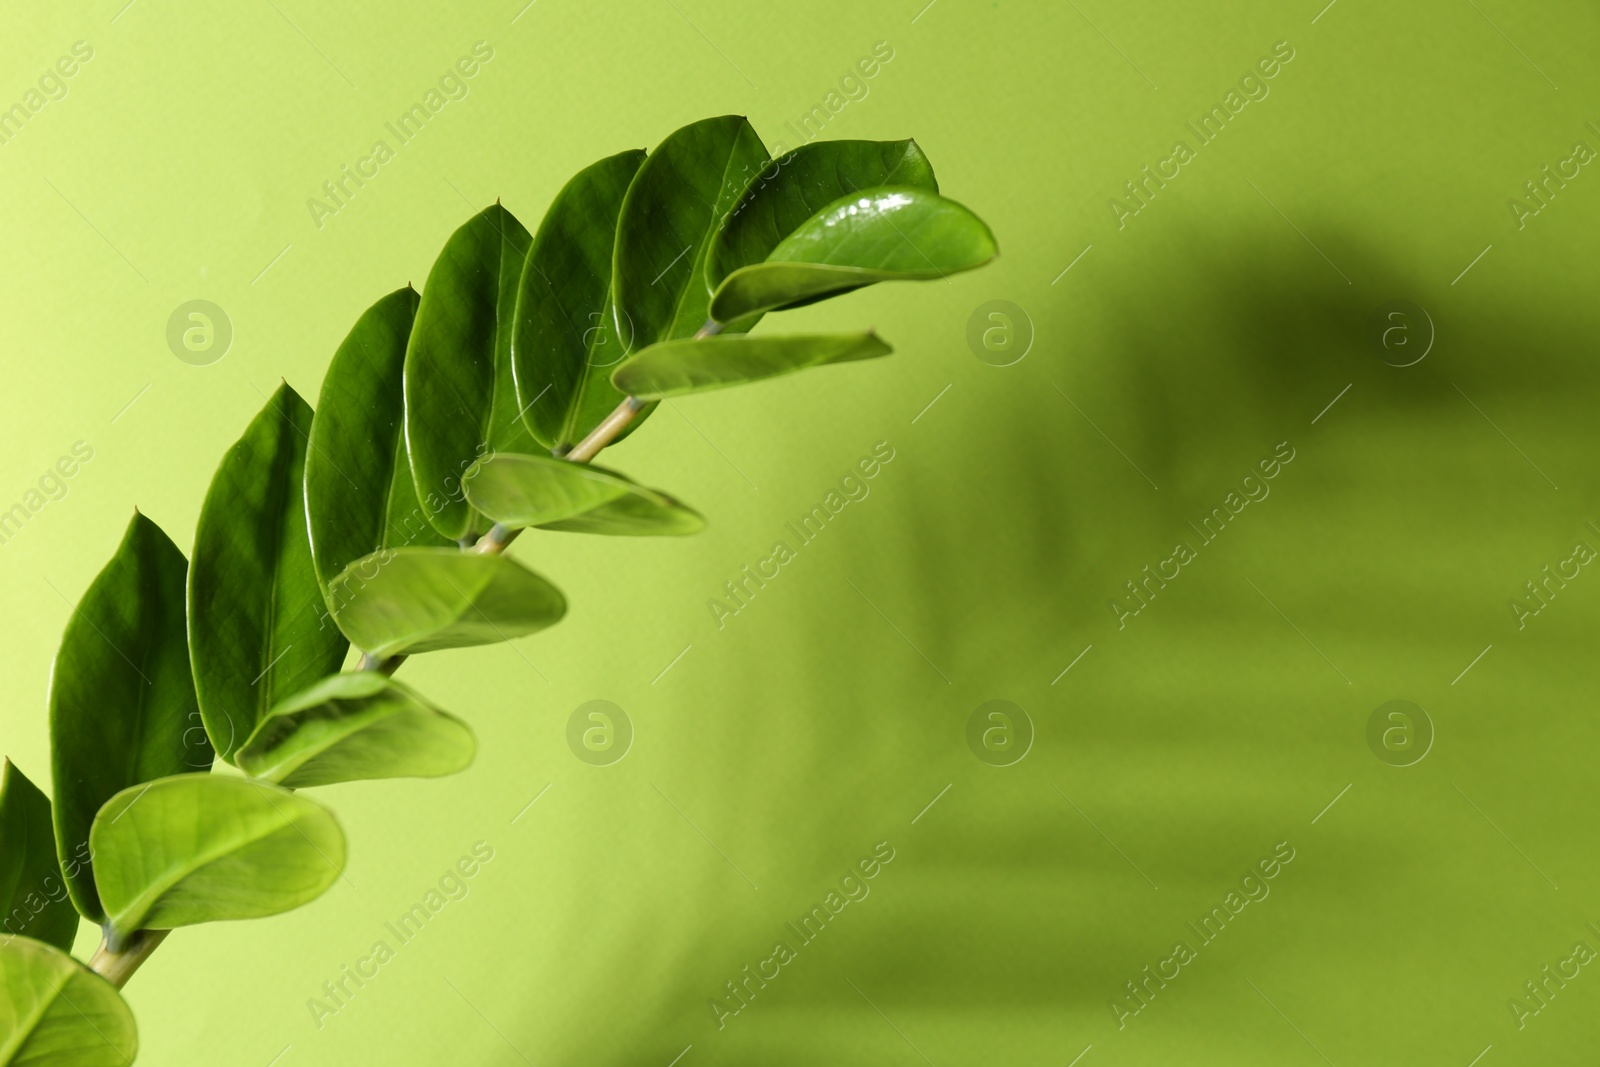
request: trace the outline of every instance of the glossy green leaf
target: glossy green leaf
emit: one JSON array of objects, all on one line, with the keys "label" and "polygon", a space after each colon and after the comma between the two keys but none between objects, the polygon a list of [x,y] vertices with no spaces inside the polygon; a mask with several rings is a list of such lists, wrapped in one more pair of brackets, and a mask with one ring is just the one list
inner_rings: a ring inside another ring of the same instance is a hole
[{"label": "glossy green leaf", "polygon": [[894,141],[838,140],[812,142],[776,159],[750,183],[713,238],[707,259],[706,282],[713,292],[732,271],[765,261],[778,244],[819,212],[841,198],[860,191],[885,186],[915,187],[938,193],[938,185],[931,164],[913,139]]},{"label": "glossy green leaf", "polygon": [[475,467],[464,482],[467,495],[475,507],[507,528],[538,527],[543,529],[617,535],[685,535],[699,532],[706,524],[701,515],[664,494],[639,486],[620,474],[593,465],[534,455],[499,455]]},{"label": "glossy green leaf", "polygon": [[70,952],[78,927],[78,915],[68,897],[56,851],[49,799],[7,758],[0,773],[0,931],[6,937],[24,935]]},{"label": "glossy green leaf", "polygon": [[296,788],[359,780],[399,777],[437,777],[462,771],[471,764],[477,748],[473,732],[465,723],[430,704],[413,691],[373,670],[333,675],[276,707],[236,755],[239,766],[252,776]]},{"label": "glossy green leaf", "polygon": [[520,413],[512,370],[511,345],[518,287],[531,240],[524,226],[498,202],[469,220],[452,235],[430,271],[415,318],[404,363],[405,433],[416,493],[429,520],[443,537],[459,540],[486,532],[489,524],[468,505],[460,491],[459,478],[483,454],[495,451],[529,452],[535,443]]},{"label": "glossy green leaf", "polygon": [[346,856],[345,837],[331,812],[307,798],[265,782],[219,774],[170,777],[117,793],[98,814],[91,832],[97,885],[114,933],[124,937],[138,929],[166,929],[206,922],[266,917],[296,908],[320,896],[342,873]]},{"label": "glossy green leaf", "polygon": [[406,350],[419,297],[409,286],[383,297],[362,315],[336,353],[325,376],[310,430],[305,466],[305,496],[312,555],[322,589],[352,561],[382,548],[452,544],[432,527],[417,498],[405,444],[403,373]]},{"label": "glossy green leaf", "polygon": [[376,553],[354,563],[330,585],[337,623],[355,646],[375,657],[495,643],[542,630],[560,620],[566,609],[565,598],[550,582],[506,557],[440,549],[405,549]]},{"label": "glossy green leaf", "polygon": [[647,349],[620,366],[612,375],[616,388],[643,399],[660,399],[743,384],[827,364],[876,358],[890,354],[893,349],[872,331],[850,334],[778,336],[723,336],[663,343]]},{"label": "glossy green leaf", "polygon": [[543,530],[617,536],[684,536],[696,534],[705,529],[706,521],[702,515],[666,495],[641,487],[635,487],[633,491],[593,510],[567,519],[541,524],[539,528]]},{"label": "glossy green leaf", "polygon": [[139,1051],[133,1014],[119,992],[108,982],[55,947],[23,936],[0,943],[0,1064],[4,1067],[129,1067]]},{"label": "glossy green leaf", "polygon": [[464,481],[465,492],[473,505],[502,525],[519,528],[565,519],[607,504],[628,492],[627,480],[595,466],[550,457],[512,454],[493,457],[475,466]]},{"label": "glossy green leaf", "polygon": [[222,460],[204,501],[197,528],[188,585],[189,644],[201,713],[212,743],[225,759],[251,734],[260,718],[285,694],[294,693],[340,667],[348,645],[327,617],[310,550],[303,490],[304,464],[313,411],[287,384],[281,386]]},{"label": "glossy green leaf", "polygon": [[196,699],[186,635],[184,591],[188,565],[181,552],[155,523],[136,512],[115,555],[97,576],[70,617],[52,670],[49,700],[54,792],[53,817],[57,852],[72,901],[82,915],[96,923],[105,919],[91,873],[90,826],[101,806],[121,789],[168,775],[211,768],[214,758]]},{"label": "glossy green leaf", "polygon": [[[633,343],[632,328],[625,320],[619,325],[610,297],[617,218],[630,183],[646,156],[642,150],[632,150],[601,160],[575,175],[555,199],[534,237],[520,280],[512,342],[512,363],[520,408],[536,440],[547,449],[563,453],[579,441],[623,400],[609,383],[610,369],[628,355]],[[632,430],[649,413],[643,410],[627,428]]]},{"label": "glossy green leaf", "polygon": [[720,285],[710,307],[717,321],[734,321],[760,312],[811,301],[880,281],[938,279],[986,264],[999,250],[987,225],[964,206],[920,188],[887,187],[851,195],[833,202],[782,240],[764,262],[733,271]]},{"label": "glossy green leaf", "polygon": [[704,281],[704,264],[711,237],[751,180],[765,168],[770,158],[756,133],[743,116],[726,116],[698,121],[671,134],[646,160],[629,188],[619,219],[615,252],[614,281],[618,323],[632,330],[635,351],[662,341],[691,336],[707,321],[709,296]]}]

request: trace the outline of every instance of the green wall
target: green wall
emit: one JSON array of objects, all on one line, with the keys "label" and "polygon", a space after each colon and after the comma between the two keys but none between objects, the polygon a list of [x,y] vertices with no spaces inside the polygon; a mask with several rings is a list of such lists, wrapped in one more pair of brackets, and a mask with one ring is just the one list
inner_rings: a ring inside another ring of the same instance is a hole
[{"label": "green wall", "polygon": [[[312,398],[336,344],[369,302],[425,272],[451,229],[498,196],[531,227],[571,172],[707,114],[746,113],[772,145],[819,106],[827,137],[918,138],[949,194],[990,220],[1003,249],[995,266],[945,283],[880,287],[792,314],[792,327],[880,329],[897,356],[670,405],[605,460],[696,505],[713,525],[690,542],[526,537],[513,550],[570,594],[570,617],[547,635],[407,663],[405,679],[473,723],[483,747],[471,772],[440,781],[328,787],[352,846],[347,877],[314,906],[272,920],[183,931],[129,985],[147,1064],[681,1064],[1441,1064],[1577,1063],[1599,1040],[1600,863],[1595,845],[1597,529],[1595,240],[1600,231],[1600,15],[1583,3],[1235,1],[1152,10],[1111,0],[743,3],[721,0],[209,5],[101,0],[3,15],[0,107],[19,100],[80,40],[93,53],[0,149],[1,509],[20,502],[78,441],[93,452],[0,547],[3,749],[43,783],[49,662],[70,611],[138,506],[186,548],[215,462],[282,378]],[[893,459],[731,618],[707,605],[876,448]],[[567,748],[567,717],[592,698],[624,707],[637,735],[623,761],[591,767]],[[1020,762],[996,768],[968,749],[968,717],[991,699],[1024,707],[1036,736]],[[194,298],[222,306],[234,333],[224,359],[191,366],[168,350],[167,317]],[[991,299],[1023,308],[1034,338],[1020,363],[969,348],[969,319]],[[408,144],[385,129],[479,41],[493,55]],[[1419,763],[1367,742],[1369,719],[1392,699],[1423,707],[1435,736]],[[406,945],[387,929],[475,847],[493,855]],[[381,139],[394,155],[333,214],[307,204]],[[711,1005],[781,940],[794,955],[737,1015]],[[789,930],[863,861],[876,872],[809,943]],[[307,1005],[382,941],[393,955],[332,1014]],[[835,114],[827,97],[873,51],[890,56]],[[1419,305],[1389,342],[1374,342],[1373,317],[1397,299]],[[1578,973],[1536,1002],[1523,988],[1548,966]],[[1539,212],[1523,186],[1572,160]],[[1216,104],[1228,123],[1208,144],[1192,129]],[[1209,943],[1195,930],[1215,905],[1230,919]]]}]

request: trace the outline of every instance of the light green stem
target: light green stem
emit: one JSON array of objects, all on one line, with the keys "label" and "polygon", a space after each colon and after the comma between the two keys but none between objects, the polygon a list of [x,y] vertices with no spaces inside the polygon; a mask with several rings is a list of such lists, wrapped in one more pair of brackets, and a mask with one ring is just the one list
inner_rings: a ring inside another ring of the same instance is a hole
[{"label": "light green stem", "polygon": [[134,933],[118,951],[111,951],[108,940],[103,940],[89,961],[89,968],[120,990],[145,961],[166,938],[171,930],[142,930]]},{"label": "light green stem", "polygon": [[645,406],[645,402],[631,396],[626,398],[586,437],[564,457],[570,461],[583,463],[591,460],[605,447],[611,443]]}]

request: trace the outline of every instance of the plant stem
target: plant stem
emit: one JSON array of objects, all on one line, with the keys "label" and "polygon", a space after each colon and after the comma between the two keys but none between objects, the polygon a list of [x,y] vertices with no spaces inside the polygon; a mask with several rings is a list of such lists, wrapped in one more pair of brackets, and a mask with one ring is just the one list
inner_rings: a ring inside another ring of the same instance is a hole
[{"label": "plant stem", "polygon": [[[593,431],[563,457],[574,462],[587,462],[613,441],[646,404],[634,397],[627,397]],[[519,528],[511,528],[498,523],[469,547],[463,546],[465,551],[488,555],[500,555],[523,531]],[[364,653],[357,666],[357,670],[375,670],[391,676],[406,657],[402,655],[380,659]],[[716,323],[708,323],[702,332],[709,330],[720,329]]]},{"label": "plant stem", "polygon": [[572,462],[588,462],[619,435],[645,405],[645,402],[631,396],[626,398],[586,437],[564,457]]},{"label": "plant stem", "polygon": [[142,930],[134,933],[120,951],[110,951],[108,940],[103,940],[88,963],[90,968],[120,990],[145,961],[166,938],[171,930]]},{"label": "plant stem", "polygon": [[469,551],[480,554],[496,555],[501,553],[520,533],[520,529],[511,529],[497,523],[488,532],[483,535]]},{"label": "plant stem", "polygon": [[[629,395],[586,437],[562,457],[575,462],[588,462],[604,448],[609,445],[645,406],[645,402]],[[725,328],[725,324],[709,319],[693,336],[693,340],[704,339],[718,335]]]},{"label": "plant stem", "polygon": [[397,668],[407,657],[404,654],[385,658],[377,658],[364,651],[356,667],[357,671],[377,671],[386,675],[392,675]]}]

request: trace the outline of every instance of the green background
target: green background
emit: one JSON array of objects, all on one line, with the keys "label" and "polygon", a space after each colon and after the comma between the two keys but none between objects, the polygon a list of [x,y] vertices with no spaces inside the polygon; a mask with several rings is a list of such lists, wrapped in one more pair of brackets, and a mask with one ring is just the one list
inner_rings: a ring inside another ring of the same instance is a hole
[{"label": "green background", "polygon": [[[352,842],[348,876],[315,905],[272,920],[180,931],[129,985],[147,1064],[715,1063],[1154,1064],[1542,1064],[1575,1062],[1600,1039],[1600,976],[1585,967],[1520,1029],[1507,1002],[1600,925],[1593,696],[1600,579],[1587,566],[1521,629],[1508,602],[1581,541],[1599,548],[1594,405],[1600,176],[1588,165],[1520,230],[1506,202],[1581,141],[1600,148],[1600,20],[1591,5],[1484,0],[1232,2],[1154,11],[1115,2],[735,2],[342,4],[111,2],[12,11],[0,35],[0,103],[10,104],[80,38],[95,55],[0,153],[3,508],[82,439],[95,457],[0,550],[5,752],[43,783],[49,663],[70,610],[139,506],[187,548],[214,464],[282,377],[312,399],[335,346],[366,305],[426,271],[451,229],[498,196],[531,227],[570,173],[706,114],[747,113],[772,146],[881,40],[895,53],[823,136],[919,139],[949,194],[991,222],[1003,252],[993,267],[939,284],[878,287],[767,323],[762,330],[879,328],[898,355],[664,407],[604,462],[685,497],[713,521],[692,541],[527,536],[513,552],[563,586],[574,605],[564,625],[530,640],[409,662],[402,677],[475,725],[478,764],[457,778],[322,788]],[[896,457],[794,563],[719,630],[706,603],[882,440]],[[495,58],[320,230],[305,204],[480,39]],[[708,1004],[881,840],[896,858],[722,1030]],[[1123,229],[1108,204],[1281,40],[1295,58]],[[321,1029],[307,1005],[480,840],[495,858]],[[589,767],[566,747],[568,714],[597,697],[626,708],[638,736],[621,763]],[[991,698],[1025,707],[1038,736],[1014,767],[980,763],[964,740],[969,714]],[[1367,747],[1368,716],[1394,698],[1426,708],[1437,738],[1420,764],[1394,768]],[[167,350],[167,316],[197,297],[223,306],[236,334],[221,362],[192,367]],[[991,298],[1023,307],[1036,336],[1022,362],[996,368],[968,349],[968,317]],[[1438,336],[1422,363],[1389,367],[1367,335],[1375,309],[1401,298],[1426,308]],[[1295,858],[1210,946],[1188,930],[1281,841]],[[1284,440],[1296,456],[1212,545],[1189,529]],[[1123,629],[1106,603],[1181,540],[1199,555]],[[1199,955],[1122,1029],[1109,1002],[1183,938]]]}]

